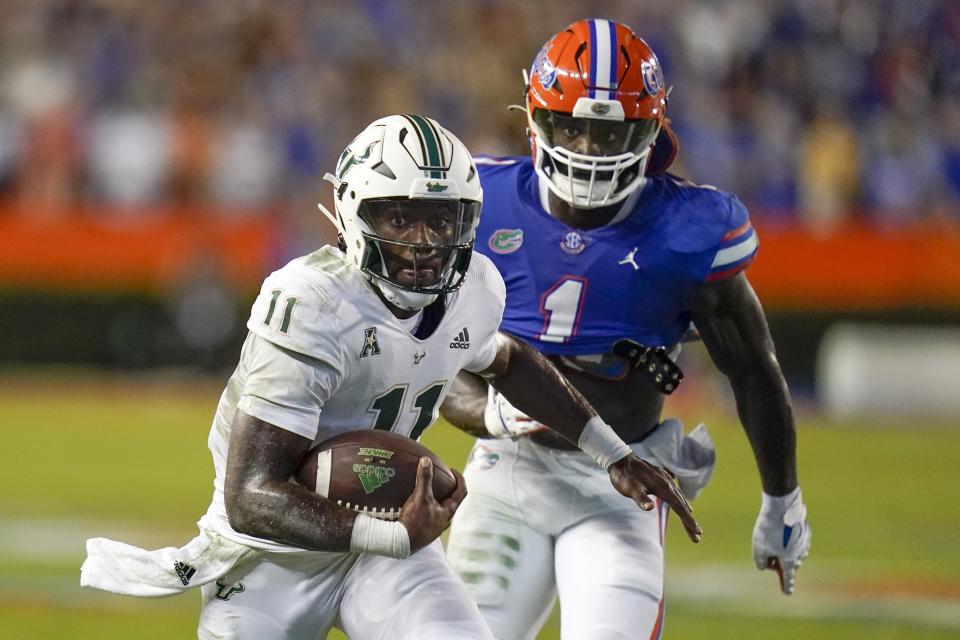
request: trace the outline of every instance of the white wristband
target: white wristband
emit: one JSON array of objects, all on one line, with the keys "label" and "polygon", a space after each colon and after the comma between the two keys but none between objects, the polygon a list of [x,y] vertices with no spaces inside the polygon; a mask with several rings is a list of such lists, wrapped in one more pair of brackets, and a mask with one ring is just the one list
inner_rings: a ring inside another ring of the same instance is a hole
[{"label": "white wristband", "polygon": [[613,429],[598,416],[594,416],[586,423],[578,440],[578,447],[596,460],[600,467],[606,470],[611,465],[632,453],[632,449],[615,433]]},{"label": "white wristband", "polygon": [[762,491],[762,500],[760,514],[765,515],[772,516],[778,519],[783,518],[785,522],[792,523],[805,519],[806,515],[806,509],[802,500],[802,496],[799,486],[789,493],[783,496],[772,496]]},{"label": "white wristband", "polygon": [[410,556],[410,539],[406,528],[400,521],[388,521],[368,516],[364,514],[358,514],[354,522],[349,550],[354,553],[368,553],[402,559]]}]

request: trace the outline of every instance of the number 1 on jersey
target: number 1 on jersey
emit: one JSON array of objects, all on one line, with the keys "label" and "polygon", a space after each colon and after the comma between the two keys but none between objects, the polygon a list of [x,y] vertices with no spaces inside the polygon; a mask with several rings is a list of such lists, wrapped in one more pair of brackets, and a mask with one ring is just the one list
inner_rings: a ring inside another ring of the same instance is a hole
[{"label": "number 1 on jersey", "polygon": [[540,312],[545,314],[544,327],[538,338],[540,341],[562,343],[568,341],[577,331],[587,288],[588,279],[576,276],[565,275],[541,296]]}]

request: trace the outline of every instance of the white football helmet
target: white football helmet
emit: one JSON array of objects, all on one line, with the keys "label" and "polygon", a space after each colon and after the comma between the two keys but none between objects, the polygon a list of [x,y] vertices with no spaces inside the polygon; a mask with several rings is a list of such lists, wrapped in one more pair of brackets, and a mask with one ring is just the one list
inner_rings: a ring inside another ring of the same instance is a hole
[{"label": "white football helmet", "polygon": [[405,310],[416,310],[431,304],[439,295],[454,291],[462,285],[471,257],[482,201],[482,192],[476,168],[468,150],[454,135],[430,118],[414,115],[394,115],[376,120],[355,138],[339,157],[335,175],[328,174],[324,177],[334,185],[335,217],[320,204],[320,209],[339,231],[341,244],[351,262],[377,286],[389,302]]}]

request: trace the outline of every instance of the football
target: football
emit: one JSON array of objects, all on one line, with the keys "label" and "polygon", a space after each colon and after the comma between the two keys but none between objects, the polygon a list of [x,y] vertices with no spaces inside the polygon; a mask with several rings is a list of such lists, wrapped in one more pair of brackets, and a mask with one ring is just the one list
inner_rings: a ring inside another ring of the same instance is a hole
[{"label": "football", "polygon": [[324,497],[353,510],[383,519],[394,520],[399,517],[400,508],[413,491],[420,457],[430,457],[434,464],[433,493],[438,500],[448,497],[456,487],[456,478],[446,465],[429,449],[406,436],[381,430],[368,429],[340,434],[319,444],[308,451],[295,476],[300,483]]}]

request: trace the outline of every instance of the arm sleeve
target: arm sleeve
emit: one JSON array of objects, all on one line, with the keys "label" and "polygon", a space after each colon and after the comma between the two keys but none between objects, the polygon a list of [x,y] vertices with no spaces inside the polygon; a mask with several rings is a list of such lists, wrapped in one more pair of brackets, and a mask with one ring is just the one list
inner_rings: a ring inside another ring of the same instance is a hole
[{"label": "arm sleeve", "polygon": [[337,387],[339,377],[335,368],[322,360],[315,359],[281,347],[251,333],[249,349],[245,350],[243,365],[246,369],[246,377],[238,409],[254,417],[307,438],[314,439],[317,434],[320,413],[325,403]]}]

